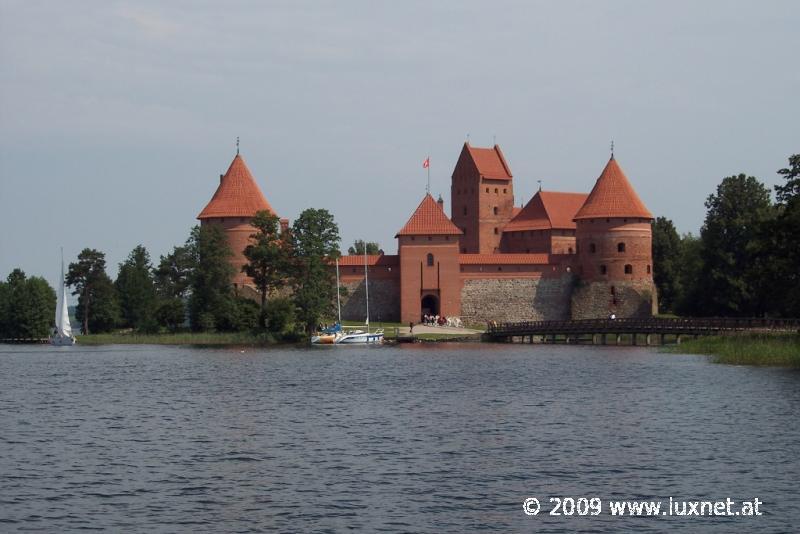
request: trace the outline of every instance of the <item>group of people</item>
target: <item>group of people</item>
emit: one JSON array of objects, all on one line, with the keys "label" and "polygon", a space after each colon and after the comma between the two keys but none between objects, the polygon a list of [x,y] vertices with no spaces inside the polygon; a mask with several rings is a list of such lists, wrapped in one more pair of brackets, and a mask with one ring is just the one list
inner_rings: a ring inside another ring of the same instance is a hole
[{"label": "group of people", "polygon": [[462,327],[462,323],[459,317],[451,317],[449,318],[445,316],[424,314],[423,319],[423,325],[428,326],[444,326],[455,327],[459,328]]}]

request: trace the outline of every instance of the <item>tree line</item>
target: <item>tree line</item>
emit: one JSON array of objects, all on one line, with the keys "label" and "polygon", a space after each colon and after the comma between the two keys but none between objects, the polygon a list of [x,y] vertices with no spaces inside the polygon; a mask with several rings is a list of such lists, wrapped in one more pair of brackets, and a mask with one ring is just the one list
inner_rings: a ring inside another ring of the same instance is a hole
[{"label": "tree line", "polygon": [[662,312],[693,316],[771,316],[800,317],[800,154],[789,157],[789,166],[778,171],[785,181],[775,188],[775,202],[768,188],[755,177],[741,174],[724,178],[705,202],[707,213],[699,235],[687,234],[679,236],[671,220],[659,216],[653,224],[653,247],[654,279],[659,295],[659,307]]}]

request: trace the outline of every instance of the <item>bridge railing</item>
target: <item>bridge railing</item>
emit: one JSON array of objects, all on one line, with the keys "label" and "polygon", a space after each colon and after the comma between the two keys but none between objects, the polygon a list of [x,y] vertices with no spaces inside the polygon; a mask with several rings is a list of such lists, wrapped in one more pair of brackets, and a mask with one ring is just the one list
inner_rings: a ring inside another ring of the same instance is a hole
[{"label": "bridge railing", "polygon": [[800,319],[764,318],[728,318],[713,317],[709,318],[636,318],[539,321],[506,322],[502,323],[490,322],[486,332],[491,336],[524,335],[574,333],[579,334],[602,333],[679,333],[757,330],[800,330]]}]

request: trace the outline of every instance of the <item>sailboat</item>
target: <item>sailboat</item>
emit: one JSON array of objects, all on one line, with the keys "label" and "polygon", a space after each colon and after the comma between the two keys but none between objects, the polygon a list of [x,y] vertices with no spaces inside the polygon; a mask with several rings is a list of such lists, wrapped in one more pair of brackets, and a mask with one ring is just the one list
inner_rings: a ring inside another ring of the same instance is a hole
[{"label": "sailboat", "polygon": [[68,346],[76,344],[76,340],[72,333],[69,317],[65,279],[63,252],[62,248],[61,272],[59,288],[55,313],[55,324],[52,335],[50,337],[50,343],[59,346]]},{"label": "sailboat", "polygon": [[[384,334],[383,330],[377,330],[374,332],[369,332],[369,299],[368,266],[366,246],[365,245],[364,256],[366,306],[366,332],[360,331],[345,333],[334,340],[334,344],[383,344]],[[337,295],[338,293],[338,267],[337,269]]]}]

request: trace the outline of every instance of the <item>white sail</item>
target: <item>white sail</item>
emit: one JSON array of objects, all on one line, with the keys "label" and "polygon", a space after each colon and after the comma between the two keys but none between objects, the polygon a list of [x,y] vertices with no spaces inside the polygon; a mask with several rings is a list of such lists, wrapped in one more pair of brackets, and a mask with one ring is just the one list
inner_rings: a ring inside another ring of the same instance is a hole
[{"label": "white sail", "polygon": [[69,317],[65,279],[63,255],[62,250],[61,277],[60,275],[59,289],[57,295],[57,303],[55,313],[55,328],[53,334],[50,339],[52,344],[57,345],[71,345],[75,343],[75,339],[72,334],[72,330]]},{"label": "white sail", "polygon": [[69,315],[67,300],[67,293],[66,286],[64,282],[63,271],[63,264],[62,266],[61,292],[60,299],[60,308],[59,312],[60,316],[60,320],[57,324],[60,334],[65,337],[72,337],[72,330]]}]

